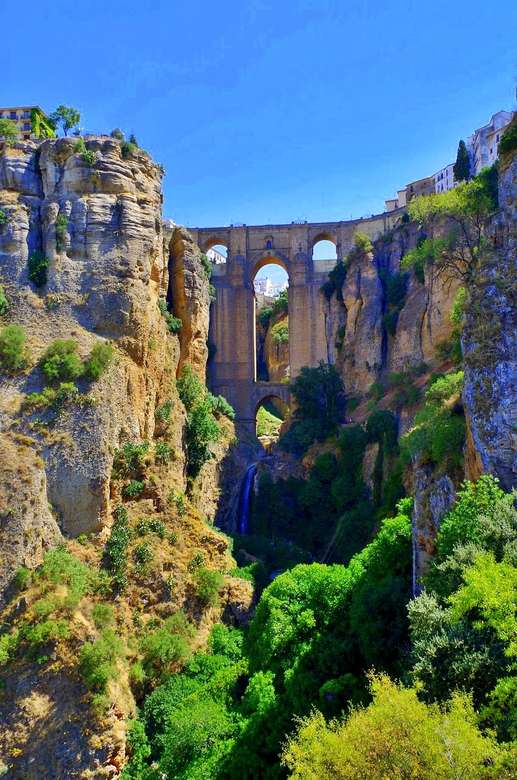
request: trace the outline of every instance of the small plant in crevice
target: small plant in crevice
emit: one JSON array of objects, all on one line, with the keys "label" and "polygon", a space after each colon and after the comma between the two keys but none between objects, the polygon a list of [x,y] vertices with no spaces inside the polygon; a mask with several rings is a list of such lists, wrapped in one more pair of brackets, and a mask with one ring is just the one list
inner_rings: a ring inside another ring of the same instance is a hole
[{"label": "small plant in crevice", "polygon": [[133,552],[133,556],[137,570],[143,572],[148,566],[152,562],[154,555],[153,551],[149,544],[144,542],[136,546]]},{"label": "small plant in crevice", "polygon": [[48,258],[40,251],[33,251],[28,258],[28,279],[37,287],[43,287],[47,282],[49,263]]},{"label": "small plant in crevice", "polygon": [[155,410],[155,418],[160,422],[164,424],[169,424],[171,417],[171,413],[174,405],[172,400],[169,399],[160,406]]},{"label": "small plant in crevice", "polygon": [[187,500],[184,493],[179,491],[171,491],[168,496],[167,500],[169,504],[173,506],[180,517],[185,516],[187,512]]},{"label": "small plant in crevice", "polygon": [[91,168],[95,166],[96,160],[96,153],[92,150],[88,150],[83,139],[81,137],[76,143],[74,147],[74,151],[79,154],[86,165]]},{"label": "small plant in crevice", "polygon": [[155,461],[158,463],[163,465],[169,463],[173,458],[174,452],[171,446],[165,442],[158,442],[155,447]]},{"label": "small plant in crevice", "polygon": [[142,481],[133,479],[123,486],[122,491],[122,496],[127,499],[134,499],[140,496],[144,492],[145,488],[145,483]]},{"label": "small plant in crevice", "polygon": [[192,576],[195,592],[197,597],[203,606],[217,607],[220,603],[220,592],[224,584],[224,577],[221,572],[209,569],[204,566],[200,566],[195,569]]},{"label": "small plant in crevice", "polygon": [[105,547],[104,559],[105,567],[111,575],[115,586],[117,590],[123,590],[127,584],[127,579],[128,549],[131,538],[131,533],[127,511],[123,506],[119,505],[114,512],[114,521],[109,538]]},{"label": "small plant in crevice", "polygon": [[0,211],[0,227],[1,227],[6,224],[9,220],[9,218],[5,211],[4,212],[1,208]]},{"label": "small plant in crevice", "polygon": [[68,226],[68,222],[67,218],[65,214],[61,212],[56,219],[55,226],[55,230],[56,248],[58,252],[63,251],[66,247],[66,237]]},{"label": "small plant in crevice", "polygon": [[174,316],[169,312],[166,301],[163,299],[158,299],[157,304],[164,319],[166,323],[168,329],[171,333],[176,334],[180,331],[182,326],[182,322],[180,318]]},{"label": "small plant in crevice", "polygon": [[138,444],[127,442],[119,449],[115,451],[113,465],[113,476],[116,478],[139,474],[145,467],[145,459],[150,447],[149,443],[145,441]]}]

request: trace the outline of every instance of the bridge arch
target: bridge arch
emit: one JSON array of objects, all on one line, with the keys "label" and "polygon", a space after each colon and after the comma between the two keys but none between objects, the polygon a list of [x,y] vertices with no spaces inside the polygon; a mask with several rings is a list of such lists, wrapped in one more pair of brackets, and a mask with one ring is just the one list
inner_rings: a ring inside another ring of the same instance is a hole
[{"label": "bridge arch", "polygon": [[289,278],[290,274],[290,263],[288,258],[280,253],[267,250],[256,258],[253,266],[251,269],[251,279],[253,281],[260,270],[267,265],[279,265],[287,274]]}]

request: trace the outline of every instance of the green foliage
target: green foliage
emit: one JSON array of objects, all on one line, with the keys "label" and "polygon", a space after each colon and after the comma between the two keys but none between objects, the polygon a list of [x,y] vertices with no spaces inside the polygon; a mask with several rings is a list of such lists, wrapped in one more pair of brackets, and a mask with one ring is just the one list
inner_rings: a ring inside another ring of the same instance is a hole
[{"label": "green foliage", "polygon": [[114,455],[113,468],[114,476],[117,478],[125,476],[140,475],[143,471],[145,467],[145,459],[149,449],[149,443],[145,441],[138,444],[128,442],[123,445],[121,449],[117,450]]},{"label": "green foliage", "polygon": [[40,367],[45,377],[49,382],[54,383],[59,381],[70,382],[81,376],[84,372],[84,368],[78,353],[78,346],[76,341],[57,339],[51,343],[43,355],[40,360]]},{"label": "green foliage", "polygon": [[275,415],[263,406],[262,406],[257,410],[256,421],[256,432],[258,437],[265,436],[277,436],[280,428],[283,422],[281,418]]},{"label": "green foliage", "polygon": [[484,736],[475,724],[475,713],[468,697],[457,694],[442,708],[420,702],[416,690],[404,688],[395,684],[386,676],[371,677],[372,703],[366,708],[353,708],[345,721],[335,721],[328,726],[320,713],[313,714],[299,723],[297,732],[284,749],[283,762],[291,771],[291,778],[298,780],[333,780],[337,777],[347,780],[384,780],[388,778],[418,778],[422,780],[454,780],[460,777],[478,778],[497,777],[495,772],[488,776],[486,768],[500,761],[500,751],[493,737]]},{"label": "green foliage", "polygon": [[155,418],[162,423],[168,424],[171,418],[171,413],[174,405],[172,400],[169,399],[156,409],[155,414]]},{"label": "green foliage", "polygon": [[436,380],[426,392],[424,405],[416,414],[413,427],[401,438],[401,450],[406,461],[417,455],[438,465],[446,461],[452,465],[458,465],[461,461],[465,432],[465,426],[461,403],[461,391],[463,384],[463,371],[448,374]]},{"label": "green foliage", "polygon": [[92,150],[88,150],[83,139],[81,137],[76,143],[74,147],[74,151],[79,154],[80,154],[83,161],[89,168],[94,167],[96,160],[96,153]]},{"label": "green foliage", "polygon": [[455,505],[442,521],[437,539],[437,549],[440,560],[453,553],[456,545],[471,543],[478,544],[486,533],[485,529],[489,523],[495,511],[499,509],[501,503],[511,505],[513,498],[511,494],[505,494],[499,486],[497,480],[489,475],[483,475],[474,483],[466,481],[458,492]]},{"label": "green foliage", "polygon": [[28,361],[28,354],[26,344],[26,334],[24,328],[18,325],[13,324],[5,327],[0,331],[0,365],[2,369],[10,373],[15,373],[26,368]]},{"label": "green foliage", "polygon": [[219,594],[224,583],[224,576],[218,571],[209,569],[203,566],[199,566],[193,573],[193,583],[197,597],[203,606],[207,606],[214,607],[218,606],[220,602],[220,598]]},{"label": "green foliage", "polygon": [[383,284],[386,307],[386,311],[383,317],[383,322],[387,332],[391,335],[395,335],[399,313],[404,306],[407,289],[407,274],[402,272],[396,273],[391,273],[387,271],[381,271],[379,275]]},{"label": "green foliage", "polygon": [[[187,411],[186,439],[187,447],[188,470],[189,476],[196,477],[204,463],[212,457],[211,445],[219,439],[221,431],[213,413],[213,397],[206,393],[206,389],[194,372],[190,364],[185,364],[177,381],[177,387],[180,398]],[[220,402],[217,398],[216,406],[222,411]]]},{"label": "green foliage", "polygon": [[70,627],[67,621],[63,619],[58,619],[50,618],[31,625],[27,625],[23,631],[23,638],[33,650],[37,651],[40,647],[49,643],[53,643],[67,639],[70,635]]},{"label": "green foliage", "polygon": [[159,679],[164,677],[176,667],[186,661],[190,654],[190,642],[194,633],[192,626],[183,612],[179,611],[163,621],[162,625],[154,631],[147,634],[143,639],[141,645],[143,656],[142,664],[147,676],[151,678]]},{"label": "green foliage", "polygon": [[104,629],[110,626],[114,622],[115,616],[113,607],[107,604],[101,602],[94,605],[92,611],[92,616],[95,626],[99,629]]},{"label": "green foliage", "polygon": [[206,279],[210,280],[212,273],[212,265],[208,257],[205,253],[200,253],[200,259],[201,263]]},{"label": "green foliage", "polygon": [[0,283],[0,317],[5,316],[9,308],[9,302],[7,296],[6,296],[4,287]]},{"label": "green foliage", "polygon": [[19,135],[18,130],[16,123],[12,120],[7,118],[0,118],[0,140],[3,141],[6,146],[10,146],[17,140]]},{"label": "green foliage", "polygon": [[461,327],[465,312],[465,310],[468,298],[468,294],[465,287],[460,287],[456,294],[450,315],[450,319],[453,325],[457,327]]},{"label": "green foliage", "polygon": [[166,301],[163,299],[158,299],[158,307],[161,313],[165,320],[168,329],[171,333],[176,334],[180,331],[182,326],[182,322],[180,318],[173,316],[173,314],[169,312]]},{"label": "green foliage", "polygon": [[19,641],[19,631],[15,629],[10,633],[5,633],[0,636],[0,667],[7,665],[12,660],[16,653]]},{"label": "green foliage", "polygon": [[28,258],[28,278],[38,288],[46,285],[48,272],[49,262],[48,258],[41,251],[33,251]]},{"label": "green foliage", "polygon": [[127,565],[128,549],[131,538],[131,532],[129,526],[127,509],[119,505],[114,512],[114,520],[110,535],[105,548],[105,566],[112,576],[114,585],[117,590],[123,590],[127,584]]},{"label": "green foliage", "polygon": [[286,315],[288,312],[288,288],[279,293],[273,302],[271,306],[271,312],[273,319],[281,315]]},{"label": "green foliage", "polygon": [[339,259],[335,266],[328,274],[328,281],[323,284],[321,290],[329,301],[335,291],[338,300],[342,300],[342,289],[346,278],[348,266],[353,261],[361,258],[373,251],[373,246],[369,237],[365,234],[359,231],[354,234],[354,244],[345,261]]},{"label": "green foliage", "polygon": [[32,578],[32,574],[30,570],[24,566],[21,566],[16,572],[13,578],[12,583],[17,592],[24,590],[31,584]]},{"label": "green foliage", "polygon": [[[482,170],[472,181],[462,183],[447,192],[414,198],[409,202],[408,211],[410,217],[431,232],[437,231],[436,235],[431,235],[429,242],[424,242],[421,247],[408,253],[402,263],[402,267],[409,267],[416,261],[423,263],[425,249],[433,274],[443,276],[446,280],[458,279],[468,284],[490,250],[488,228],[491,217],[497,207],[497,169],[494,167]],[[448,231],[442,236],[444,225]]]},{"label": "green foliage", "polygon": [[263,328],[267,328],[268,325],[273,312],[272,306],[268,306],[261,309],[258,314],[258,319]]},{"label": "green foliage", "polygon": [[81,648],[79,656],[79,668],[84,681],[89,690],[99,693],[104,693],[110,680],[117,676],[117,661],[123,656],[124,650],[123,643],[111,628],[105,628],[99,638],[93,642],[87,642]]},{"label": "green foliage", "polygon": [[470,179],[470,163],[469,154],[464,141],[460,139],[458,147],[456,162],[454,163],[453,170],[454,178],[456,182],[467,181]]},{"label": "green foliage", "polygon": [[108,342],[104,342],[98,341],[93,347],[87,360],[84,365],[84,372],[86,377],[92,381],[97,381],[105,372],[109,367],[113,361],[114,355],[114,347]]},{"label": "green foliage", "polygon": [[316,368],[304,367],[289,388],[296,399],[297,405],[293,423],[287,434],[282,437],[281,444],[286,449],[296,451],[303,451],[315,440],[321,440],[330,434],[335,428],[344,410],[345,400],[343,384],[340,376],[334,366],[321,361]]},{"label": "green foliage", "polygon": [[155,533],[160,539],[164,539],[166,534],[166,529],[164,523],[157,518],[152,517],[150,518],[141,518],[138,522],[136,528],[137,534],[144,535],[148,533]]},{"label": "green foliage", "polygon": [[63,105],[59,105],[55,110],[55,111],[50,114],[49,119],[53,126],[61,126],[65,136],[68,136],[68,131],[79,125],[80,119],[81,119],[79,111],[77,109]]},{"label": "green foliage", "polygon": [[173,458],[174,452],[170,445],[165,442],[158,442],[155,446],[155,461],[160,464],[166,464],[170,462]]},{"label": "green foliage", "polygon": [[5,211],[1,209],[0,210],[0,227],[4,226],[5,225],[9,222],[9,218]]},{"label": "green foliage", "polygon": [[289,328],[288,323],[284,321],[280,321],[273,326],[271,330],[271,335],[272,339],[275,344],[279,344],[288,343],[289,339]]},{"label": "green foliage", "polygon": [[123,133],[121,129],[117,128],[116,128],[111,131],[110,136],[115,139],[120,141],[124,141],[125,139],[124,133]]},{"label": "green foliage", "polygon": [[122,491],[122,496],[130,500],[138,497],[144,492],[145,488],[145,482],[140,480],[135,480],[133,479],[123,486]]},{"label": "green foliage", "polygon": [[214,414],[227,416],[232,421],[235,417],[235,412],[231,404],[227,401],[225,397],[221,395],[215,396],[208,392],[207,397],[211,406],[211,409]]},{"label": "green foliage", "polygon": [[66,235],[68,227],[68,220],[65,214],[61,212],[58,215],[56,219],[55,226],[56,248],[58,252],[63,251],[66,246]]},{"label": "green foliage", "polygon": [[123,159],[128,159],[134,156],[138,149],[137,145],[129,141],[121,141],[121,155]]},{"label": "green foliage", "polygon": [[499,154],[504,157],[517,149],[517,121],[514,119],[506,129],[501,138],[499,144]]},{"label": "green foliage", "polygon": [[133,555],[137,569],[142,571],[153,561],[154,555],[152,548],[147,543],[143,543],[136,546],[133,552]]},{"label": "green foliage", "polygon": [[189,412],[193,409],[195,405],[203,399],[206,393],[206,390],[201,381],[194,372],[193,368],[188,364],[184,364],[181,374],[177,381],[177,387],[180,399],[185,407],[186,411]]}]

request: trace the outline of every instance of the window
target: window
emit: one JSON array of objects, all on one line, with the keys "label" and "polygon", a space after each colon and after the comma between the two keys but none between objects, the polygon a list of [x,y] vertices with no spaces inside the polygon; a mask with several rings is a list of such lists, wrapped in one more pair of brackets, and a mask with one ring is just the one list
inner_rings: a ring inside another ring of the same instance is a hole
[{"label": "window", "polygon": [[28,123],[24,123],[23,126],[23,130],[26,131],[30,131],[31,129],[31,125]]},{"label": "window", "polygon": [[10,118],[12,119],[16,119],[17,117],[17,112],[15,111],[10,111]]}]

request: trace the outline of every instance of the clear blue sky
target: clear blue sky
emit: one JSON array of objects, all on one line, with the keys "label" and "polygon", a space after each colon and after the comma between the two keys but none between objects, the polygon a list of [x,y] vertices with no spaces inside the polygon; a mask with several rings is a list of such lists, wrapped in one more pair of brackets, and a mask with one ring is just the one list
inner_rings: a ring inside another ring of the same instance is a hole
[{"label": "clear blue sky", "polygon": [[458,139],[485,122],[499,108],[515,108],[517,17],[516,0],[486,3],[451,0],[428,3],[391,0],[359,2],[244,0],[237,2],[98,0],[82,3],[59,0],[3,4],[0,61],[2,105],[39,103],[49,111],[61,102],[81,109],[84,127],[108,132],[116,126],[135,133],[139,141],[166,168],[164,215],[189,226],[226,224],[234,222],[257,223],[346,219],[380,211],[384,200],[408,181],[430,173],[454,158]]}]

